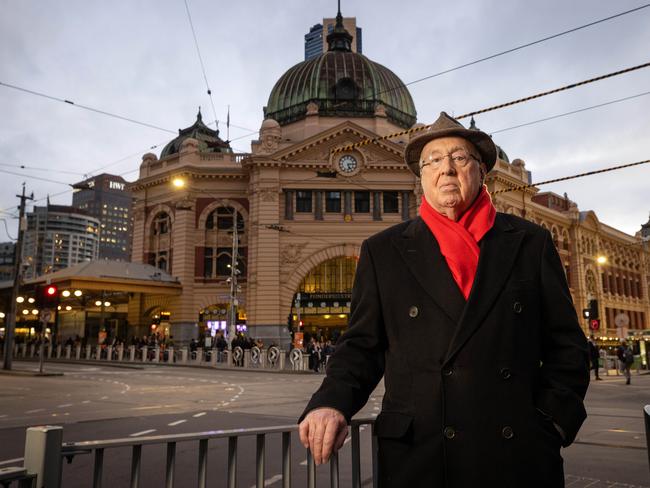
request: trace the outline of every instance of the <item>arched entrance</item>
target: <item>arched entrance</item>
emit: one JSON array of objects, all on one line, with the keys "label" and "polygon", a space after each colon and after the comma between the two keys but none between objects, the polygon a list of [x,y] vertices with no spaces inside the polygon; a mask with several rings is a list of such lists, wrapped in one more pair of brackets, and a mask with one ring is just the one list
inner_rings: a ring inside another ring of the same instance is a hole
[{"label": "arched entrance", "polygon": [[144,315],[148,329],[146,335],[158,333],[160,337],[168,337],[172,334],[170,333],[171,323],[171,312],[165,307],[157,305],[147,310]]},{"label": "arched entrance", "polygon": [[[198,316],[199,332],[200,337],[207,338],[215,338],[217,334],[222,334],[227,339],[229,329],[228,326],[230,318],[230,306],[229,302],[221,302],[209,305],[201,309]],[[236,332],[247,333],[246,316],[246,311],[244,306],[240,304],[236,308]]]},{"label": "arched entrance", "polygon": [[310,270],[300,284],[293,301],[290,319],[293,330],[324,339],[335,339],[347,328],[350,309],[351,294],[357,263],[357,257],[340,256],[326,260]]}]

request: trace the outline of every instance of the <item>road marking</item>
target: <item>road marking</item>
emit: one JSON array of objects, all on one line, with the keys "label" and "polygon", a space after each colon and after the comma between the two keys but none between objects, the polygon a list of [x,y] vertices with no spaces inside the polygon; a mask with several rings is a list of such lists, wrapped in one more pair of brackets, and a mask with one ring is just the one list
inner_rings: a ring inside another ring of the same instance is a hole
[{"label": "road marking", "polygon": [[66,408],[74,405],[72,404],[61,404],[63,405],[59,405],[58,408]]},{"label": "road marking", "polygon": [[135,410],[139,410],[156,409],[163,408],[163,406],[161,405],[156,405],[154,406],[149,406],[137,407],[131,408]]},{"label": "road marking", "polygon": [[29,414],[30,414],[44,411],[45,409],[40,408],[42,409],[37,409],[29,410],[24,413]]},{"label": "road marking", "polygon": [[11,459],[3,461],[0,461],[0,465],[11,464],[21,462],[25,459],[23,458],[14,458],[16,459]]},{"label": "road marking", "polygon": [[156,429],[151,429],[143,431],[142,431],[131,434],[130,437],[135,437],[151,433],[156,431]]},{"label": "road marking", "polygon": [[[281,480],[283,478],[281,474],[277,474],[269,478],[264,481],[264,485],[265,487],[270,486]],[[252,488],[256,488],[256,484],[250,487]]]},{"label": "road marking", "polygon": [[4,415],[0,415],[0,418],[4,418],[8,416],[7,414],[2,414]]},{"label": "road marking", "polygon": [[86,404],[91,403],[90,400],[86,400],[82,401],[82,404]]},{"label": "road marking", "polygon": [[192,416],[195,418],[196,418],[206,415],[206,412],[202,412],[198,413]]},{"label": "road marking", "polygon": [[174,426],[179,425],[188,421],[186,419],[182,419],[177,421],[169,423],[168,426]]}]

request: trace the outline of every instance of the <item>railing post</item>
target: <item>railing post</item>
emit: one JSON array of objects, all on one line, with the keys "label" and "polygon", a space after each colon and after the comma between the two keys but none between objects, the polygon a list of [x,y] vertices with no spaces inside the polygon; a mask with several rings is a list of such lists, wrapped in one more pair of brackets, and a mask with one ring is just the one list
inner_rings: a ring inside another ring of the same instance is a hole
[{"label": "railing post", "polygon": [[112,350],[114,349],[110,345],[106,347],[106,357],[107,361],[111,361],[112,359]]},{"label": "railing post", "polygon": [[200,347],[196,349],[196,356],[195,361],[200,364],[203,360],[203,348]]},{"label": "railing post", "polygon": [[260,368],[262,369],[266,368],[267,360],[267,350],[264,349],[260,351],[260,360],[259,358],[260,364]]},{"label": "railing post", "polygon": [[214,348],[213,347],[211,354],[211,366],[213,367],[217,367],[218,355],[219,354],[218,349]]},{"label": "railing post", "polygon": [[72,348],[70,345],[66,345],[65,352],[65,358],[69,360],[71,357]]},{"label": "railing post", "polygon": [[278,357],[279,368],[280,370],[284,370],[285,369],[286,353],[284,350],[280,350],[279,359]]},{"label": "railing post", "polygon": [[283,488],[291,488],[291,432],[282,432],[282,476]]},{"label": "railing post", "polygon": [[98,344],[95,349],[95,355],[96,353],[95,359],[99,361],[101,358],[101,345]]},{"label": "railing post", "polygon": [[644,408],[645,429],[647,449],[649,466],[650,466],[650,405],[646,405]]},{"label": "railing post", "polygon": [[76,360],[80,360],[81,358],[81,349],[82,351],[81,345],[77,345],[75,349],[75,356]]},{"label": "railing post", "polygon": [[160,354],[160,349],[157,345],[154,349],[154,355],[153,362],[157,363],[159,362]]},{"label": "railing post", "polygon": [[243,367],[246,368],[250,368],[251,358],[251,354],[250,349],[246,349],[245,351],[244,349]]},{"label": "railing post", "polygon": [[352,488],[361,488],[360,457],[360,439],[359,424],[353,423],[351,427],[351,445],[352,479]]},{"label": "railing post", "polygon": [[167,359],[167,363],[172,364],[174,363],[174,348],[172,347],[170,347],[168,348],[167,349],[168,354]]},{"label": "railing post", "polygon": [[91,358],[91,345],[86,345],[86,353],[85,358],[86,360],[90,360]]},{"label": "railing post", "polygon": [[185,347],[181,349],[181,362],[182,364],[186,364],[188,359],[188,349]]},{"label": "railing post", "polygon": [[121,344],[117,346],[117,351],[118,355],[117,359],[119,362],[123,361],[124,349],[124,348],[123,344]]},{"label": "railing post", "polygon": [[226,355],[226,363],[227,367],[232,367],[233,365],[232,355],[232,351],[226,350],[224,350],[224,354]]},{"label": "railing post", "polygon": [[41,426],[27,428],[24,456],[24,467],[29,473],[37,475],[37,487],[60,488],[61,484],[62,462],[61,452],[63,428],[59,426]]},{"label": "railing post", "polygon": [[130,347],[129,345],[129,360],[130,362],[134,362],[135,360],[136,347],[135,345],[131,345]]},{"label": "railing post", "polygon": [[56,350],[56,358],[59,359],[61,358],[62,346],[61,344],[58,344]]},{"label": "railing post", "polygon": [[148,348],[147,346],[143,346],[141,349],[142,353],[142,362],[146,362],[147,361],[148,353]]}]

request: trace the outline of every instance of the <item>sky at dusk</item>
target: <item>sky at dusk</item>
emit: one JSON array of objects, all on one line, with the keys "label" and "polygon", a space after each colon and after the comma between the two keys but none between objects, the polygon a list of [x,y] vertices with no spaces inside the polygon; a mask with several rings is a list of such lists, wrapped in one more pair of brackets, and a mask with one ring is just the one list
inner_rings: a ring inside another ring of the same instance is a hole
[{"label": "sky at dusk", "polygon": [[[0,209],[8,227],[0,224],[0,242],[17,236],[16,208],[22,181],[41,205],[49,194],[52,203],[71,204],[70,184],[102,171],[122,175],[129,181],[135,181],[142,154],[151,151],[157,154],[179,129],[193,124],[200,105],[206,122],[215,119],[183,0],[117,0],[109,2],[66,0],[0,0],[0,81],[156,126],[146,127],[0,85],[0,174],[2,178]],[[528,2],[512,0],[460,2],[342,0],[342,15],[355,18],[363,31],[363,54],[393,71],[406,83],[643,5],[640,1],[591,0]],[[476,126],[489,133],[511,158],[523,159],[535,182],[650,158],[650,67],[631,73],[476,117]],[[235,152],[248,152],[263,119],[263,110],[273,85],[286,70],[304,59],[304,37],[310,26],[336,14],[335,0],[244,0],[237,2],[186,0],[191,13],[222,137],[226,138],[226,113],[230,105],[230,137]],[[637,65],[650,62],[650,7],[410,86],[420,122],[431,124],[442,110],[458,115]],[[649,217],[650,163],[638,167],[540,187],[570,197],[583,210],[594,210],[600,221],[633,235]],[[503,129],[629,97],[634,98],[515,129]]]}]

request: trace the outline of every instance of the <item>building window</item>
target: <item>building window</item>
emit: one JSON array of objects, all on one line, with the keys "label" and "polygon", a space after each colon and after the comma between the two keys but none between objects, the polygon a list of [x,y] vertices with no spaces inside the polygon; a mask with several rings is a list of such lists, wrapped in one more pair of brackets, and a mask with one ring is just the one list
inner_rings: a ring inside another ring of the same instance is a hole
[{"label": "building window", "polygon": [[156,267],[166,272],[168,269],[168,263],[167,252],[165,251],[160,251],[157,256],[156,259]]},{"label": "building window", "polygon": [[169,233],[171,228],[171,224],[169,215],[164,212],[160,212],[154,219],[154,224],[153,222],[154,230],[154,235],[161,235]]},{"label": "building window", "polygon": [[367,191],[355,191],[354,195],[355,209],[355,213],[370,213],[370,193]]},{"label": "building window", "polygon": [[326,212],[333,213],[341,213],[341,191],[327,191],[326,194]]},{"label": "building window", "polygon": [[231,264],[232,260],[231,255],[231,248],[218,248],[217,251],[216,269],[218,277],[226,276],[230,276],[231,272]]},{"label": "building window", "polygon": [[384,191],[383,194],[383,213],[398,213],[399,209],[398,194],[396,191]]},{"label": "building window", "polygon": [[[233,224],[233,217],[236,211],[234,208],[222,206],[216,209],[207,216],[205,227],[210,230],[215,229],[215,223],[216,225],[216,229],[221,230],[232,230]],[[237,213],[238,230],[243,230],[244,226],[244,221],[241,213]]]},{"label": "building window", "polygon": [[296,192],[296,212],[307,213],[312,213],[312,191],[300,191],[300,190]]}]

